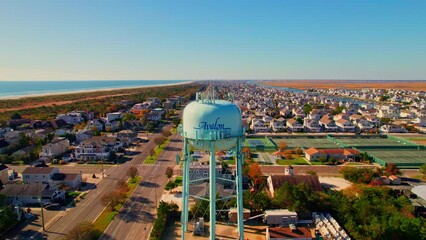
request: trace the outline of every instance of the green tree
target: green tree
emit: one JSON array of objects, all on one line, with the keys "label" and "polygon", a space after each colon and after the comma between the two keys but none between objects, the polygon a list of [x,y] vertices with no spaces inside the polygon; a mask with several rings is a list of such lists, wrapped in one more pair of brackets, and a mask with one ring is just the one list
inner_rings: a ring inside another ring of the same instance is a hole
[{"label": "green tree", "polygon": [[175,127],[178,127],[179,123],[180,125],[181,119],[176,117],[175,118],[174,117],[172,121]]},{"label": "green tree", "polygon": [[424,175],[425,178],[426,176],[426,164],[424,164],[420,167],[419,171]]},{"label": "green tree", "polygon": [[22,119],[21,115],[17,112],[14,112],[10,117],[10,119],[14,120],[18,119]]},{"label": "green tree", "polygon": [[11,206],[4,206],[0,207],[0,232],[4,232],[11,226],[16,223],[17,223],[17,217],[16,213]]},{"label": "green tree", "polygon": [[305,114],[309,114],[312,110],[313,109],[311,104],[305,104],[303,110],[303,111]]}]

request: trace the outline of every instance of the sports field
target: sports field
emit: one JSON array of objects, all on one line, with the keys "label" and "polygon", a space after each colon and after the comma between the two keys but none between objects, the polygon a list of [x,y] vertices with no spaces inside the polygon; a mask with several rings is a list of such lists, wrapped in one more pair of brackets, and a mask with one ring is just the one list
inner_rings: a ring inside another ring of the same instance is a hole
[{"label": "sports field", "polygon": [[278,147],[281,141],[285,141],[287,144],[289,149],[300,148],[305,148],[305,149],[313,147],[316,148],[323,148],[321,149],[328,148],[335,148],[340,147],[331,141],[324,137],[325,138],[316,138],[298,137],[296,138],[275,138],[271,139],[277,144]]},{"label": "sports field", "polygon": [[276,145],[269,139],[265,137],[263,138],[246,138],[243,143],[243,147],[248,147],[253,150],[264,150],[271,151],[276,150]]},{"label": "sports field", "polygon": [[[386,164],[393,163],[399,166],[404,167],[417,167],[422,165],[426,163],[426,150],[397,149],[399,150],[388,150],[370,149],[366,151],[370,155],[381,160]],[[381,163],[380,161],[377,162]]]},{"label": "sports field", "polygon": [[381,138],[377,137],[365,138],[345,138],[333,137],[337,140],[350,147],[355,147],[372,146],[383,147],[394,146],[401,147],[407,145],[405,144],[389,138]]}]

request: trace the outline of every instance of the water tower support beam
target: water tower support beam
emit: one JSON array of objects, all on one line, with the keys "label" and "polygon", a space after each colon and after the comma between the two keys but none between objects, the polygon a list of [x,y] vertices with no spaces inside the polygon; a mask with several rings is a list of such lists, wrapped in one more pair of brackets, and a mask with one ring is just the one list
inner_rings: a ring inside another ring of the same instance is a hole
[{"label": "water tower support beam", "polygon": [[244,238],[244,229],[243,208],[243,200],[242,179],[242,161],[243,163],[242,154],[242,148],[241,150],[242,142],[242,138],[238,138],[237,141],[237,151],[236,158],[237,156],[236,162],[237,166],[236,167],[237,175],[236,179],[237,189],[237,216],[238,226],[239,240],[243,240]]},{"label": "water tower support beam", "polygon": [[210,236],[209,240],[215,240],[215,234],[216,214],[216,173],[215,146],[215,142],[211,140],[210,153],[210,178],[209,185],[210,205]]},{"label": "water tower support beam", "polygon": [[188,210],[189,188],[189,180],[190,182],[189,176],[190,154],[189,146],[188,141],[185,137],[184,139],[183,154],[183,176],[182,207],[181,221],[182,225],[182,239],[185,239],[185,233],[187,232],[188,224]]}]

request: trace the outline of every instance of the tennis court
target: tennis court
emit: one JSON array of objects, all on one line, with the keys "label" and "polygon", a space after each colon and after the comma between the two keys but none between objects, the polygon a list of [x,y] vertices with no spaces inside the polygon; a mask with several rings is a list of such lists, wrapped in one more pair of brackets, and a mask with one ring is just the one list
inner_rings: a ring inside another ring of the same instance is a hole
[{"label": "tennis court", "polygon": [[388,138],[377,137],[363,138],[342,138],[334,136],[334,138],[340,142],[341,142],[349,147],[359,147],[361,148],[365,146],[369,146],[386,147],[394,146],[399,147],[406,146],[406,144],[402,142]]},{"label": "tennis court", "polygon": [[324,137],[322,138],[316,137],[318,138],[298,137],[296,138],[275,138],[271,139],[277,144],[278,147],[281,141],[285,141],[287,144],[289,149],[300,148],[305,148],[305,149],[313,147],[316,148],[323,148],[321,149],[330,148],[335,148],[340,147],[331,141]]},{"label": "tennis court", "polygon": [[386,165],[390,163],[393,163],[401,167],[418,167],[426,163],[426,150],[415,150],[407,149],[391,150],[369,149],[367,153],[375,158],[375,161],[382,165]]},{"label": "tennis court", "polygon": [[269,138],[265,137],[263,138],[246,138],[244,142],[243,143],[243,147],[248,147],[253,150],[262,150],[271,151],[276,150],[276,146]]}]

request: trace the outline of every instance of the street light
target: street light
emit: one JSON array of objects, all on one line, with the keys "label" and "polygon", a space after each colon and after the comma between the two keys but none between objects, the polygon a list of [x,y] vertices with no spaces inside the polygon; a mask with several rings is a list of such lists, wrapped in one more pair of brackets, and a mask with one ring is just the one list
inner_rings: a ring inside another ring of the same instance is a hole
[{"label": "street light", "polygon": [[145,233],[145,238],[147,238],[147,229],[148,228],[144,227]]}]

